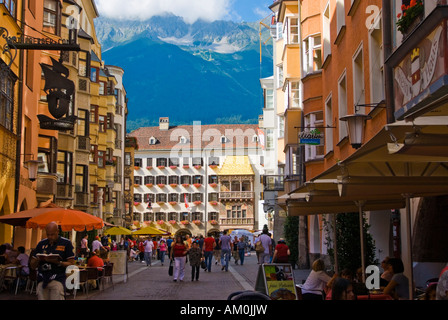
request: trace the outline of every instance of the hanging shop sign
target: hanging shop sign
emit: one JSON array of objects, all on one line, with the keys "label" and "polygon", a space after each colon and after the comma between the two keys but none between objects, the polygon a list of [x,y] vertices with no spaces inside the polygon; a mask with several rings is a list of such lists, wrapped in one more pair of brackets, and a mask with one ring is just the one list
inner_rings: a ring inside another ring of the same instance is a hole
[{"label": "hanging shop sign", "polygon": [[19,50],[47,50],[70,51],[80,51],[80,46],[74,40],[62,39],[57,39],[57,40],[47,37],[43,38],[39,38],[33,37],[26,35],[18,37],[11,37],[7,38],[7,42],[9,46],[13,47]]},{"label": "hanging shop sign", "polygon": [[299,144],[317,145],[321,145],[322,143],[322,139],[324,138],[324,134],[319,131],[318,129],[313,129],[315,130],[307,131],[303,131],[299,133]]},{"label": "hanging shop sign", "polygon": [[47,94],[47,99],[49,112],[55,118],[52,118],[42,114],[38,115],[41,129],[58,130],[69,130],[73,129],[75,121],[77,117],[73,115],[70,115],[70,106],[72,102],[75,89],[74,82],[68,79],[69,71],[63,64],[51,58],[52,66],[40,64],[44,74],[45,84],[44,90]]}]

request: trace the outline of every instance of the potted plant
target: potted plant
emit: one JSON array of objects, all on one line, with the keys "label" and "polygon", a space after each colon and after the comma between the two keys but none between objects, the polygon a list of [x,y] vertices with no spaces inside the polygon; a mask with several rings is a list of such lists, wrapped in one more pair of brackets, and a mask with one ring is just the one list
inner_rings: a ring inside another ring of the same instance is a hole
[{"label": "potted plant", "polygon": [[165,166],[161,165],[156,167],[159,169],[165,169]]},{"label": "potted plant", "polygon": [[203,184],[196,183],[193,185],[197,188],[201,187],[202,185]]},{"label": "potted plant", "polygon": [[177,204],[177,202],[175,201],[170,201],[169,204],[173,206]]},{"label": "potted plant", "polygon": [[149,170],[153,169],[153,167],[151,166],[147,166],[146,169]]},{"label": "potted plant", "polygon": [[182,220],[181,223],[183,225],[189,225],[189,221],[187,220]]},{"label": "potted plant", "polygon": [[194,165],[195,170],[196,169],[200,169],[201,167],[201,165]]},{"label": "potted plant", "polygon": [[178,186],[178,184],[172,183],[174,184],[170,184],[170,186],[174,188]]},{"label": "potted plant", "polygon": [[157,224],[161,225],[165,224],[165,221],[163,220],[159,220],[158,219]]},{"label": "potted plant", "polygon": [[134,202],[134,206],[136,206],[140,205],[140,202],[136,201]]},{"label": "potted plant", "polygon": [[171,165],[170,168],[172,169],[176,169],[178,167],[174,165]]},{"label": "potted plant", "polygon": [[218,224],[218,221],[216,220],[210,220],[209,222],[211,223],[209,224],[216,225]]},{"label": "potted plant", "polygon": [[146,187],[150,188],[153,187],[153,184],[151,183],[147,184],[146,183]]},{"label": "potted plant", "polygon": [[188,169],[189,167],[189,165],[183,165],[183,166],[184,169]]},{"label": "potted plant", "polygon": [[176,224],[176,220],[171,220],[168,222],[172,225]]},{"label": "potted plant", "polygon": [[401,7],[402,12],[397,15],[398,20],[396,21],[397,28],[402,34],[406,34],[410,30],[412,25],[416,23],[419,23],[424,11],[424,6],[421,0],[411,0],[409,5],[407,6],[403,4]]},{"label": "potted plant", "polygon": [[189,187],[189,184],[182,184],[183,187]]},{"label": "potted plant", "polygon": [[216,201],[210,201],[210,204],[214,206],[218,205],[218,202]]},{"label": "potted plant", "polygon": [[210,183],[210,185],[209,183],[210,187],[213,187],[211,188],[217,187],[217,183]]},{"label": "potted plant", "polygon": [[195,220],[192,222],[196,225],[200,225],[201,223],[201,221],[199,220]]},{"label": "potted plant", "polygon": [[219,166],[215,164],[212,164],[208,166],[213,169],[218,167]]},{"label": "potted plant", "polygon": [[159,183],[161,184],[157,184],[160,188],[164,188],[165,186],[165,184]]}]

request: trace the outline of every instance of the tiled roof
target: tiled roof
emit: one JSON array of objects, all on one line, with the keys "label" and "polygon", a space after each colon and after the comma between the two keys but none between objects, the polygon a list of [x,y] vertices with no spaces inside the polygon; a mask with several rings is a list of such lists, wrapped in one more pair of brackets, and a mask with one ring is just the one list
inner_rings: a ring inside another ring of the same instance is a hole
[{"label": "tiled roof", "polygon": [[[244,124],[221,124],[217,125],[207,125],[195,126],[191,125],[173,126],[166,130],[160,130],[159,126],[155,127],[142,127],[128,134],[128,136],[136,138],[139,147],[139,151],[146,150],[169,150],[175,147],[179,149],[184,148],[186,149],[191,148],[195,149],[202,148],[230,149],[243,148],[255,148],[259,146],[257,141],[253,141],[253,136],[257,134],[258,125]],[[183,135],[187,139],[185,144],[180,144],[180,139]],[[148,143],[151,137],[156,138],[157,142],[153,144]],[[221,143],[221,136],[227,137],[227,143]]]},{"label": "tiled roof", "polygon": [[224,163],[221,168],[218,174],[221,175],[254,175],[254,172],[249,159],[248,156],[227,156]]}]

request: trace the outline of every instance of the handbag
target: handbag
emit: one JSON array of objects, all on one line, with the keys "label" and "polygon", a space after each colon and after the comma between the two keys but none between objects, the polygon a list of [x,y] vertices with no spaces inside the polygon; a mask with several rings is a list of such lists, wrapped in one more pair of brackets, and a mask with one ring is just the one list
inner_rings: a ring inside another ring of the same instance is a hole
[{"label": "handbag", "polygon": [[173,261],[171,260],[170,259],[170,263],[168,271],[169,276],[172,276],[173,274],[173,264],[172,266]]},{"label": "handbag", "polygon": [[202,269],[206,269],[206,264],[204,260],[201,260],[201,267]]}]

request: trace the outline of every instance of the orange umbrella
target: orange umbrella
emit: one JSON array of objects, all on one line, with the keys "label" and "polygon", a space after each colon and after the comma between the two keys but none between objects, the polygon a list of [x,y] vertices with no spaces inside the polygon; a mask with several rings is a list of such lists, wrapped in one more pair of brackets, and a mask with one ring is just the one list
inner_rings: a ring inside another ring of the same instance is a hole
[{"label": "orange umbrella", "polygon": [[45,228],[47,224],[54,221],[60,226],[62,231],[70,231],[73,229],[80,232],[85,231],[89,231],[95,229],[100,229],[104,227],[104,222],[102,219],[81,211],[70,209],[61,209],[54,211],[48,212],[32,218],[27,221],[26,227],[34,229],[41,228],[41,229]]},{"label": "orange umbrella", "polygon": [[44,213],[58,210],[63,208],[51,203],[42,207],[38,207],[17,212],[0,217],[0,222],[3,223],[15,226],[19,226],[26,227],[26,221],[33,217],[37,216]]}]

